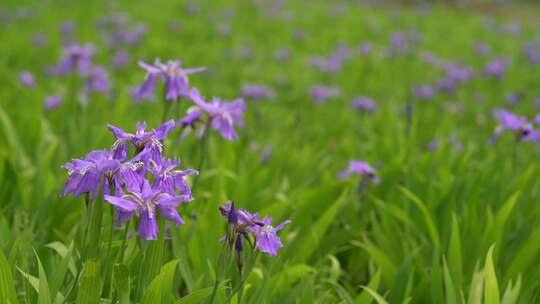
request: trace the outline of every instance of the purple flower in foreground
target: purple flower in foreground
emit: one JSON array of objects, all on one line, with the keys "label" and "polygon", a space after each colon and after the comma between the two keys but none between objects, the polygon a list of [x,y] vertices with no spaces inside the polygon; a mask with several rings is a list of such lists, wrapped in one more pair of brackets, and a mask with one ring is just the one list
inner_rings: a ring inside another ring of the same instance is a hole
[{"label": "purple flower in foreground", "polygon": [[354,109],[359,109],[364,110],[370,112],[376,112],[378,109],[377,105],[371,98],[363,96],[359,96],[350,101],[350,106]]},{"label": "purple flower in foreground", "polygon": [[208,130],[206,130],[207,125],[211,125],[214,130],[218,131],[226,140],[236,140],[238,136],[234,128],[235,125],[242,127],[244,126],[244,122],[242,116],[245,111],[245,102],[241,99],[237,99],[230,102],[225,102],[215,96],[210,102],[206,102],[197,89],[193,88],[190,92],[190,97],[196,105],[187,110],[187,114],[180,121],[181,124],[185,126],[193,126],[195,122],[201,120],[204,113],[207,115],[207,124],[201,130],[201,135]]},{"label": "purple flower in foreground", "polygon": [[117,196],[105,195],[103,199],[121,210],[126,214],[123,220],[130,219],[136,212],[140,219],[138,230],[138,235],[147,240],[153,240],[157,239],[158,233],[157,218],[157,214],[170,221],[175,222],[177,227],[185,223],[175,208],[180,204],[191,200],[191,196],[185,195],[173,195],[164,191],[158,187],[151,187],[148,181],[144,178],[139,189],[131,188],[125,195]]},{"label": "purple flower in foreground", "polygon": [[175,100],[181,97],[189,97],[188,76],[189,74],[198,73],[204,71],[206,68],[182,68],[180,60],[169,61],[162,63],[159,58],[155,60],[154,65],[149,65],[139,60],[139,66],[147,71],[146,77],[142,85],[138,89],[134,97],[138,100],[151,96],[154,97],[156,88],[157,79],[160,78],[163,80],[165,87],[165,100]]},{"label": "purple flower in foreground", "polygon": [[149,170],[152,174],[154,178],[154,182],[156,186],[161,188],[163,191],[172,195],[179,193],[187,196],[191,198],[192,194],[186,179],[189,176],[198,174],[198,171],[192,169],[178,170],[177,168],[180,164],[180,160],[170,160],[163,158],[157,160],[149,159]]},{"label": "purple flower in foreground", "polygon": [[380,181],[378,176],[374,168],[373,168],[367,163],[363,161],[357,160],[351,160],[348,165],[347,169],[339,173],[338,177],[341,179],[345,179],[354,174],[357,174],[369,178],[374,184],[378,184]]},{"label": "purple flower in foreground", "polygon": [[496,129],[490,140],[491,144],[495,142],[497,138],[503,134],[505,130],[507,130],[515,134],[519,140],[524,141],[538,142],[540,139],[540,133],[533,128],[532,124],[528,122],[527,118],[520,116],[508,111],[504,110],[494,110],[493,115],[499,123],[499,125]]},{"label": "purple flower in foreground", "polygon": [[27,71],[21,71],[19,74],[19,82],[23,85],[31,88],[35,86],[35,80],[33,74]]},{"label": "purple flower in foreground", "polygon": [[414,95],[421,100],[430,100],[434,98],[436,94],[436,89],[431,86],[427,85],[417,85],[413,90]]},{"label": "purple flower in foreground", "polygon": [[137,154],[142,153],[145,149],[150,154],[143,157],[149,157],[155,160],[160,160],[162,153],[162,143],[166,138],[168,134],[175,126],[174,120],[169,120],[154,130],[150,131],[146,131],[147,126],[146,122],[137,123],[136,128],[136,134],[129,133],[115,126],[108,124],[107,127],[114,135],[116,139],[112,149],[116,159],[126,160],[128,156],[129,144],[130,142],[135,147]]},{"label": "purple flower in foreground", "polygon": [[315,103],[319,104],[324,102],[331,98],[339,97],[340,93],[339,87],[331,86],[315,85],[310,88],[310,94]]},{"label": "purple flower in foreground", "polygon": [[242,238],[247,234],[252,234],[256,240],[256,245],[259,250],[272,256],[276,256],[278,251],[283,245],[280,239],[277,235],[277,232],[283,229],[285,225],[292,221],[287,220],[275,227],[271,226],[272,219],[268,216],[261,220],[259,218],[259,214],[252,214],[244,209],[236,209],[234,203],[228,202],[219,207],[221,214],[228,220],[229,224],[233,226],[232,234],[228,234],[223,240],[225,241],[234,242],[235,250],[241,252],[243,247],[242,244]]},{"label": "purple flower in foreground", "polygon": [[275,93],[273,89],[268,86],[262,85],[251,84],[248,84],[244,85],[241,91],[241,96],[245,98],[249,98],[254,100],[256,101],[266,99],[272,99],[275,97]]},{"label": "purple flower in foreground", "polygon": [[[271,256],[276,256],[278,251],[283,245],[277,235],[277,232],[283,229],[285,225],[291,222],[289,219],[274,227],[271,224],[272,220],[270,216],[266,216],[260,223],[251,227],[251,231],[255,232],[256,240],[256,244],[258,248],[261,252],[267,253]],[[257,221],[257,219],[254,220]]]},{"label": "purple flower in foreground", "polygon": [[91,151],[84,159],[74,159],[70,162],[64,164],[63,168],[67,170],[69,176],[61,195],[63,197],[70,193],[76,196],[86,193],[90,193],[95,200],[101,186],[104,194],[109,194],[109,186],[114,185],[118,190],[122,183],[120,179],[122,175],[127,174],[124,169],[129,170],[136,170],[141,164],[135,161],[123,163],[118,159],[116,159],[111,151],[103,150]]},{"label": "purple flower in foreground", "polygon": [[44,105],[45,110],[48,111],[55,109],[59,106],[62,101],[63,101],[64,97],[63,95],[55,95],[51,96],[48,96],[45,98]]},{"label": "purple flower in foreground", "polygon": [[73,45],[67,46],[64,50],[64,56],[58,64],[54,69],[53,74],[65,75],[77,71],[81,75],[86,74],[92,66],[91,58],[93,57],[95,50],[94,46],[90,44],[86,44],[84,45]]},{"label": "purple flower in foreground", "polygon": [[498,58],[487,63],[484,67],[484,74],[487,76],[491,76],[499,80],[502,78],[506,70],[507,66],[508,63],[506,59],[502,58]]}]

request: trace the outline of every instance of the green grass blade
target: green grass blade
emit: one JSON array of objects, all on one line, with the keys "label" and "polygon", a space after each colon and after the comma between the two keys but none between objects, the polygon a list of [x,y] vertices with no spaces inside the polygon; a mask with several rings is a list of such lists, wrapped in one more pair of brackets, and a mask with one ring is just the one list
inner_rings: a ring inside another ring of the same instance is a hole
[{"label": "green grass blade", "polygon": [[18,303],[15,287],[13,276],[10,264],[8,262],[4,253],[0,248],[0,294],[1,298],[14,304]]},{"label": "green grass blade", "polygon": [[100,266],[96,259],[91,259],[86,261],[84,267],[83,267],[79,285],[76,303],[79,304],[92,304],[99,303],[101,288],[102,283],[100,273]]},{"label": "green grass blade", "polygon": [[493,261],[493,256],[494,244],[489,249],[486,258],[484,272],[484,279],[485,283],[484,294],[484,303],[489,304],[499,304],[500,302],[498,283]]}]

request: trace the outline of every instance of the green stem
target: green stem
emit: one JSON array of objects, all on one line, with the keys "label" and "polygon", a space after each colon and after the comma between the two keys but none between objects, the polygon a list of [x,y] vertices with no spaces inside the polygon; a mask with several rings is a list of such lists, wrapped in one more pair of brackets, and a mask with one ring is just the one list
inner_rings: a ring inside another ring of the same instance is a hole
[{"label": "green stem", "polygon": [[218,287],[220,284],[219,278],[218,280],[217,277],[212,291],[211,297],[209,303],[210,304],[212,304],[214,302],[217,292]]}]

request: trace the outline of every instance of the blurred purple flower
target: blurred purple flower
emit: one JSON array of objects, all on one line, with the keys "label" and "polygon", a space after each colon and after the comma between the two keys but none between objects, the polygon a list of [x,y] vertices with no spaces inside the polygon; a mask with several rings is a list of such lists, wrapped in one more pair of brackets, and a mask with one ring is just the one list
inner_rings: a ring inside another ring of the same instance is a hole
[{"label": "blurred purple flower", "polygon": [[518,116],[511,112],[504,110],[494,110],[493,115],[499,124],[495,131],[490,140],[491,143],[494,143],[498,137],[502,135],[505,130],[507,130],[515,134],[519,140],[524,141],[538,142],[540,139],[540,133],[532,127],[532,124],[528,122],[526,118],[522,116]]},{"label": "blurred purple flower", "polygon": [[491,50],[489,46],[485,43],[481,42],[476,42],[474,46],[475,53],[481,56],[485,56],[489,54]]},{"label": "blurred purple flower", "polygon": [[498,58],[491,61],[487,63],[484,67],[484,74],[487,76],[491,76],[499,80],[502,78],[506,70],[507,66],[508,63],[506,59],[502,58]]},{"label": "blurred purple flower", "polygon": [[169,61],[162,63],[159,58],[155,60],[154,65],[149,65],[139,60],[139,66],[148,72],[143,84],[139,86],[134,97],[136,100],[140,100],[149,96],[154,96],[155,94],[157,79],[161,78],[165,86],[165,100],[175,100],[181,97],[189,97],[188,75],[201,72],[205,70],[205,68],[182,68],[180,60]]},{"label": "blurred purple flower", "polygon": [[347,169],[339,173],[338,177],[341,179],[345,179],[354,174],[367,177],[372,183],[377,184],[380,182],[379,178],[375,170],[367,163],[363,161],[357,160],[351,160],[348,165]]},{"label": "blurred purple flower", "polygon": [[32,88],[36,85],[35,80],[33,74],[28,71],[21,71],[19,74],[19,81],[22,85],[27,87]]},{"label": "blurred purple flower", "polygon": [[126,51],[119,50],[121,51],[116,51],[113,55],[111,62],[112,66],[115,68],[121,68],[125,67],[129,64],[130,58],[130,54]]},{"label": "blurred purple flower", "polygon": [[436,94],[436,89],[431,86],[422,84],[415,87],[414,86],[413,93],[414,95],[421,100],[430,100],[434,98]]},{"label": "blurred purple flower", "polygon": [[52,73],[60,75],[64,75],[72,73],[77,72],[81,75],[86,74],[92,66],[91,60],[95,52],[94,46],[90,44],[81,45],[77,45],[73,44],[64,48],[64,56],[53,70]]},{"label": "blurred purple flower", "polygon": [[55,109],[59,106],[62,101],[63,101],[64,97],[63,95],[52,95],[54,96],[49,96],[45,97],[44,106],[45,110],[48,111]]},{"label": "blurred purple flower", "polygon": [[350,101],[350,106],[354,109],[359,109],[364,110],[370,112],[376,112],[378,109],[377,105],[371,98],[363,96],[359,96]]},{"label": "blurred purple flower", "polygon": [[94,92],[98,92],[102,93],[109,90],[109,83],[107,73],[103,67],[97,66],[91,66],[88,70],[85,76],[86,78],[85,82],[86,86],[86,93]]},{"label": "blurred purple flower", "polygon": [[215,96],[210,102],[206,102],[197,89],[193,88],[190,92],[190,97],[196,105],[190,108],[185,116],[180,120],[180,124],[187,126],[193,126],[195,122],[201,120],[203,114],[207,114],[207,123],[202,128],[200,132],[201,135],[207,131],[206,127],[210,126],[221,134],[226,140],[236,140],[238,136],[234,128],[235,125],[242,127],[244,126],[244,122],[242,116],[245,111],[245,102],[241,99],[237,99],[230,102],[225,102]]},{"label": "blurred purple flower", "polygon": [[333,86],[314,85],[310,87],[310,95],[314,102],[318,104],[322,103],[328,100],[328,99],[338,97],[340,94],[340,89],[334,86]]},{"label": "blurred purple flower", "polygon": [[34,33],[32,36],[32,43],[37,47],[43,47],[47,42],[47,37],[42,33],[41,33],[37,32],[39,33]]},{"label": "blurred purple flower", "polygon": [[264,85],[251,84],[247,84],[245,85],[244,85],[241,91],[241,96],[245,98],[249,98],[256,101],[267,99],[271,99],[275,98],[275,93],[273,89],[268,86]]}]

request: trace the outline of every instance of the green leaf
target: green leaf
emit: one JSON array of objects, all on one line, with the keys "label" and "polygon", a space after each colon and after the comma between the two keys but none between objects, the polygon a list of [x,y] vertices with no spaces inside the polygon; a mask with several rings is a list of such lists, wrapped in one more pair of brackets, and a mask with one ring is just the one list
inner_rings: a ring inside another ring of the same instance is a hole
[{"label": "green leaf", "polygon": [[484,271],[482,270],[478,270],[479,267],[477,263],[474,271],[469,290],[469,295],[468,299],[467,304],[482,304],[483,287],[484,281]]},{"label": "green leaf", "polygon": [[369,293],[378,304],[388,304],[388,302],[380,295],[377,292],[366,286],[362,286],[363,289]]},{"label": "green leaf", "polygon": [[446,260],[443,256],[443,270],[444,282],[446,298],[445,304],[458,304],[458,300],[459,296],[456,290],[446,262]]},{"label": "green leaf", "polygon": [[119,299],[120,304],[127,304],[131,303],[130,298],[130,286],[131,284],[129,271],[126,265],[122,264],[115,264],[113,270],[113,281],[114,287],[117,293],[117,296]]},{"label": "green leaf", "polygon": [[[372,301],[372,297],[367,290],[363,290],[358,297],[357,296],[354,302],[356,304],[370,304]],[[377,271],[367,286],[369,288],[372,290],[376,291],[378,289],[381,277],[381,269],[378,269]]]},{"label": "green leaf", "polygon": [[14,285],[13,276],[10,264],[8,262],[4,253],[0,248],[0,295],[2,299],[6,300],[10,303],[14,304],[19,303],[17,299],[16,291]]},{"label": "green leaf", "polygon": [[[212,294],[214,287],[208,287],[206,288],[200,289],[192,292],[188,295],[176,301],[175,304],[191,304],[206,303],[206,301]],[[218,288],[218,293],[223,292],[225,288],[222,284]]]},{"label": "green leaf", "polygon": [[38,304],[50,304],[51,302],[50,291],[46,275],[43,267],[38,255],[36,251],[34,249],[34,254],[35,254],[38,265],[39,273],[39,279]]},{"label": "green leaf", "polygon": [[431,239],[436,250],[440,248],[440,244],[439,235],[433,216],[423,201],[407,189],[401,186],[399,186],[400,191],[406,195],[417,207],[421,211]]},{"label": "green leaf", "polygon": [[489,304],[499,304],[500,300],[499,291],[496,274],[493,261],[493,256],[494,244],[489,249],[486,258],[484,272],[485,287],[484,290],[484,303]]},{"label": "green leaf", "polygon": [[79,285],[76,303],[79,304],[92,304],[99,303],[102,281],[101,283],[100,270],[100,266],[95,259],[90,259],[85,262],[82,272]]},{"label": "green leaf", "polygon": [[316,251],[328,228],[333,221],[348,194],[348,190],[342,192],[340,196],[335,200],[333,204],[324,211],[320,217],[315,222],[304,229],[301,233],[302,237],[297,239],[297,243],[296,250],[293,250],[294,254],[291,260],[298,262],[304,262],[310,258],[312,254]]},{"label": "green leaf", "polygon": [[169,262],[163,266],[159,274],[155,277],[147,288],[145,293],[142,299],[141,304],[147,304],[160,303],[164,304],[169,303],[173,303],[172,288],[173,284],[174,276],[178,262],[178,260],[174,260]]},{"label": "green leaf", "polygon": [[501,304],[513,304],[517,303],[521,286],[521,276],[518,276],[518,278],[515,285],[512,284],[512,281],[509,282],[502,299]]},{"label": "green leaf", "polygon": [[452,222],[450,238],[448,248],[448,267],[452,280],[457,287],[462,286],[462,268],[463,270],[462,261],[461,236],[458,221],[456,215],[452,213]]}]

